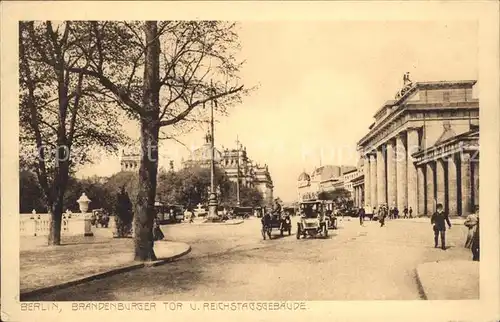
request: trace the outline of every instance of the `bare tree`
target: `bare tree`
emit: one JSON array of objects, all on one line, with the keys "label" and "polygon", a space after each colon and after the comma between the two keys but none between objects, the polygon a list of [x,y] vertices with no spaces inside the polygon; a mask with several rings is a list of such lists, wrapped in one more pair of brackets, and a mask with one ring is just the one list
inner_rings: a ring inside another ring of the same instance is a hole
[{"label": "bare tree", "polygon": [[80,164],[89,161],[90,147],[101,146],[112,150],[125,140],[121,133],[117,109],[113,109],[114,101],[106,100],[106,90],[99,84],[83,73],[72,74],[69,69],[76,65],[81,58],[81,52],[76,45],[80,41],[71,31],[71,23],[55,26],[51,22],[37,23],[32,21],[19,23],[20,105],[20,141],[21,145],[20,158],[22,166],[35,170],[40,185],[44,193],[47,205],[51,215],[51,223],[48,245],[59,245],[61,240],[61,224],[64,198],[70,173]]},{"label": "bare tree", "polygon": [[135,260],[147,261],[156,259],[153,249],[152,229],[158,164],[158,146],[161,130],[188,127],[204,114],[202,107],[207,103],[217,100],[219,112],[225,113],[230,106],[239,101],[248,91],[239,84],[238,72],[242,64],[235,56],[239,48],[236,24],[216,21],[157,21],[135,22],[121,21],[123,22],[82,22],[72,31],[77,34],[88,35],[85,43],[81,45],[85,60],[83,65],[65,68],[71,72],[92,77],[113,94],[123,109],[132,117],[139,121],[141,136],[141,162],[139,172],[139,190],[136,197],[134,223],[135,227]]}]

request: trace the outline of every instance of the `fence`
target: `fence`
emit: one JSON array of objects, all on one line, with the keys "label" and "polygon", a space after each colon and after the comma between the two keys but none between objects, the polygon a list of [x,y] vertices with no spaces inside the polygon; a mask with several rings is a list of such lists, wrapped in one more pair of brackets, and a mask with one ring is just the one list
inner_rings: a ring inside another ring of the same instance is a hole
[{"label": "fence", "polygon": [[[47,236],[50,232],[50,224],[51,220],[49,214],[20,214],[20,236]],[[73,214],[68,218],[64,214],[61,225],[61,235],[75,235],[92,236],[90,220],[86,214]]]}]

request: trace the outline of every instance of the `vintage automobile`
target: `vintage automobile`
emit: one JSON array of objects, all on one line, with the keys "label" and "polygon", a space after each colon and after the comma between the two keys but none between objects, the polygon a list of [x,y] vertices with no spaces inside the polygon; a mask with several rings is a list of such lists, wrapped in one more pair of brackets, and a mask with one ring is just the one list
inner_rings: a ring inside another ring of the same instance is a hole
[{"label": "vintage automobile", "polygon": [[161,225],[177,223],[181,223],[184,219],[184,211],[182,206],[176,205],[164,205],[158,202],[155,203],[155,208],[157,215],[156,215]]},{"label": "vintage automobile", "polygon": [[304,238],[308,236],[313,237],[319,237],[317,236],[328,237],[328,229],[331,225],[329,222],[329,217],[325,214],[323,202],[319,201],[307,201],[300,203],[300,210],[302,215],[299,222],[297,224],[297,231],[296,235],[297,239]]},{"label": "vintage automobile", "polygon": [[262,217],[261,221],[262,227],[261,231],[263,239],[266,240],[266,234],[272,240],[272,233],[271,235],[273,229],[277,229],[280,231],[280,235],[283,236],[284,232],[288,232],[288,235],[291,235],[292,225],[290,216],[288,212],[283,212],[280,214],[268,214]]},{"label": "vintage automobile", "polygon": [[92,210],[91,221],[91,225],[97,227],[101,226],[101,228],[108,228],[109,224],[110,218],[107,212],[102,208],[98,209],[96,209]]},{"label": "vintage automobile", "polygon": [[232,212],[234,217],[245,219],[250,217],[254,212],[254,211],[253,207],[249,207],[235,206],[237,207],[233,207]]}]

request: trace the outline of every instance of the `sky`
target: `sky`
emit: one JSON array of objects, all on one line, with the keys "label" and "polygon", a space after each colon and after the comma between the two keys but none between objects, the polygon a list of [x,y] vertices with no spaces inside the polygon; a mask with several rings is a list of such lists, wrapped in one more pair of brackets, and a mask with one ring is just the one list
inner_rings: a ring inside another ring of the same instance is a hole
[{"label": "sky", "polygon": [[[274,184],[274,195],[285,201],[295,201],[297,194],[297,178],[302,171],[310,172],[320,165],[356,165],[359,157],[355,144],[367,133],[375,112],[401,88],[405,71],[410,73],[412,81],[428,81],[478,79],[477,23],[463,21],[413,22],[295,21],[256,22],[240,22],[239,35],[242,47],[240,57],[246,61],[241,73],[242,83],[247,86],[258,85],[258,89],[231,110],[229,116],[218,118],[215,130],[215,143],[217,147],[234,147],[237,138],[246,147],[249,157],[257,163],[268,165]],[[87,165],[78,172],[79,177],[94,175],[108,176],[120,170],[119,158],[103,157],[94,164]],[[179,169],[181,159],[189,156],[189,149],[173,141],[163,142],[160,151],[160,166],[167,168],[169,160],[173,160],[175,167]],[[207,129],[200,129],[177,138],[192,150],[204,143],[203,137]],[[130,123],[126,128],[132,137],[138,137],[138,124]]]}]

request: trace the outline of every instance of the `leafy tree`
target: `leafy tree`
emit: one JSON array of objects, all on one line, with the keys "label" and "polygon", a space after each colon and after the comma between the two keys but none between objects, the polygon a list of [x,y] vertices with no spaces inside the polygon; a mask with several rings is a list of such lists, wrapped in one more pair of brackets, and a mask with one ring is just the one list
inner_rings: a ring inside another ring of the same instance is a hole
[{"label": "leafy tree", "polygon": [[323,200],[330,200],[334,201],[336,206],[341,208],[343,209],[348,208],[351,195],[351,193],[347,190],[343,188],[339,188],[331,191],[323,191],[318,194],[318,199]]},{"label": "leafy tree", "polygon": [[[257,188],[253,187],[248,187],[240,184],[240,205],[247,207],[255,207],[262,206],[264,201],[262,194]],[[237,187],[236,182],[231,182],[229,191],[224,196],[222,201],[223,205],[232,206],[237,206]]]},{"label": "leafy tree", "polygon": [[118,237],[126,237],[129,233],[132,227],[133,215],[132,208],[132,204],[128,194],[123,186],[117,196],[116,205],[115,209],[117,221],[116,220],[117,227]]},{"label": "leafy tree", "polygon": [[141,162],[139,172],[139,189],[136,197],[135,210],[135,259],[143,261],[154,260],[152,228],[155,215],[154,206],[156,191],[158,164],[158,145],[161,129],[175,127],[196,119],[196,113],[201,114],[199,108],[213,101],[217,109],[225,113],[226,108],[239,101],[246,92],[238,83],[238,73],[242,63],[237,61],[234,54],[240,48],[234,24],[217,21],[195,21],[93,22],[70,23],[75,26],[69,31],[82,37],[80,43],[82,57],[78,64],[72,66],[53,64],[57,69],[91,77],[113,94],[122,108],[132,117],[139,121],[141,137]]},{"label": "leafy tree", "polygon": [[[185,206],[193,207],[199,204],[207,203],[211,180],[210,168],[197,166],[190,166],[175,172],[164,173],[159,175],[157,198],[160,201],[167,204],[181,204]],[[221,197],[227,194],[229,186],[229,181],[223,170],[216,166],[215,171],[215,188],[221,193]]]},{"label": "leafy tree", "polygon": [[36,175],[32,172],[27,170],[21,170],[19,177],[19,183],[20,188],[19,201],[20,213],[31,213],[33,209],[39,213],[45,213],[47,210],[43,192],[41,188],[38,183]]},{"label": "leafy tree", "polygon": [[70,176],[77,165],[90,161],[92,153],[88,148],[98,146],[113,150],[123,141],[117,109],[113,109],[114,100],[109,102],[107,90],[94,79],[83,73],[71,73],[70,69],[81,65],[85,35],[74,33],[72,23],[54,24],[50,21],[40,22],[27,21],[19,23],[19,30],[20,134],[20,139],[22,148],[20,152],[21,166],[29,168],[35,172],[45,197],[46,204],[51,214],[51,223],[48,245],[59,245],[61,237],[61,225],[64,199]]},{"label": "leafy tree", "polygon": [[79,212],[79,206],[77,201],[84,192],[91,201],[89,205],[89,209],[105,209],[110,215],[113,211],[113,206],[114,208],[112,192],[106,189],[105,185],[100,182],[99,178],[89,178],[78,180],[72,177],[70,177],[64,200],[65,210],[67,209],[73,212]]}]

